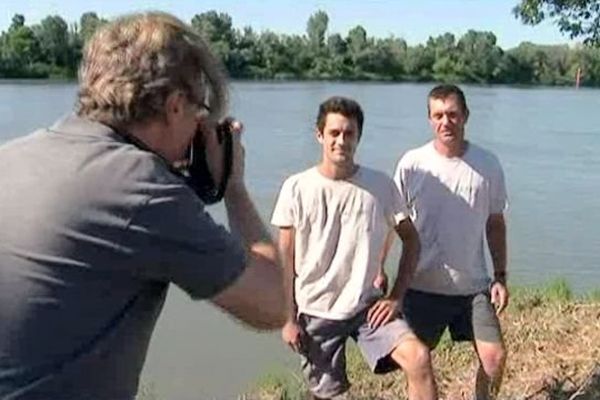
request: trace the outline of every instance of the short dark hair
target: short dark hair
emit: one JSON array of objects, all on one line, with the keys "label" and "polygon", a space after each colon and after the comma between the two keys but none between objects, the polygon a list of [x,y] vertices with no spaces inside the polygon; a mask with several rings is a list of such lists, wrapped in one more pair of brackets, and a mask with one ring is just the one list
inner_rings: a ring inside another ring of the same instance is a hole
[{"label": "short dark hair", "polygon": [[429,115],[430,109],[429,103],[431,99],[441,99],[443,100],[453,95],[457,98],[462,110],[465,114],[469,112],[466,102],[466,99],[464,93],[458,86],[451,84],[441,84],[434,87],[429,93],[427,99],[427,103],[428,113]]},{"label": "short dark hair", "polygon": [[320,104],[316,124],[320,132],[322,132],[325,126],[326,118],[329,113],[338,113],[343,115],[347,118],[353,118],[356,120],[358,127],[358,133],[359,139],[362,134],[362,130],[364,121],[364,115],[361,107],[355,100],[339,96],[334,96],[329,98]]}]

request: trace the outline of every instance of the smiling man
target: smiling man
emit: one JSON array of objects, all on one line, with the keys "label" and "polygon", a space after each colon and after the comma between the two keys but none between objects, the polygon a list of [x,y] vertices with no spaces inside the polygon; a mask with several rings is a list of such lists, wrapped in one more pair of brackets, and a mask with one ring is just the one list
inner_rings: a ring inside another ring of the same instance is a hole
[{"label": "smiling man", "polygon": [[[447,326],[454,340],[467,340],[473,342],[480,361],[476,384],[476,400],[493,399],[500,386],[506,353],[497,316],[505,309],[509,298],[506,283],[506,229],[503,214],[507,199],[503,171],[497,158],[490,152],[466,140],[464,130],[470,113],[462,90],[455,85],[441,85],[432,89],[428,97],[429,120],[434,136],[433,140],[421,147],[407,152],[398,163],[394,179],[410,210],[411,218],[419,233],[422,245],[420,258],[416,272],[406,296],[403,309],[406,320],[419,338],[434,349]],[[486,236],[493,263],[494,277],[489,279],[484,256],[484,240]]]},{"label": "smiling man", "polygon": [[[301,355],[303,369],[314,399],[336,398],[350,388],[345,369],[345,343],[350,336],[357,342],[374,373],[388,372],[401,366],[407,376],[410,400],[432,400],[437,398],[428,349],[413,334],[398,313],[418,257],[419,240],[403,202],[391,179],[383,173],[355,163],[354,156],[362,133],[363,113],[358,103],[348,98],[333,97],[320,104],[315,131],[322,153],[320,164],[287,179],[283,185],[272,216],[272,224],[279,228],[279,245],[283,260],[289,315],[282,332],[284,342]],[[383,293],[376,285],[381,273],[381,256],[388,232],[394,229],[403,242],[403,252],[399,262],[398,275],[389,294]]]}]

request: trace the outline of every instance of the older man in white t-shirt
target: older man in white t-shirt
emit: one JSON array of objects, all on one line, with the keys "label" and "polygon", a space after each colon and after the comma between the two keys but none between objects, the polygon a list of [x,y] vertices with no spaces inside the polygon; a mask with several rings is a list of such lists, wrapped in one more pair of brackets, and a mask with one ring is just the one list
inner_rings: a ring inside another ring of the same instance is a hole
[{"label": "older man in white t-shirt", "polygon": [[[383,173],[356,164],[353,157],[362,132],[363,114],[359,105],[349,98],[332,97],[321,104],[317,119],[316,137],[322,147],[322,160],[318,165],[288,178],[283,184],[272,217],[272,224],[279,227],[279,243],[284,265],[289,309],[288,320],[282,331],[283,340],[300,354],[309,389],[314,399],[336,398],[349,389],[345,368],[345,343],[350,336],[357,342],[374,373],[388,372],[400,366],[407,376],[410,400],[437,400],[428,348],[414,335],[397,313],[416,264],[419,250],[418,236],[408,215],[408,211],[392,180]],[[403,252],[399,264],[399,273],[389,294],[384,294],[374,283],[380,279],[382,254],[388,234],[393,228],[403,241]]]},{"label": "older man in white t-shirt", "polygon": [[[463,91],[454,85],[441,85],[432,89],[428,97],[429,120],[434,133],[434,139],[423,146],[409,151],[399,160],[394,179],[410,210],[411,218],[419,233],[422,246],[418,266],[404,301],[404,315],[410,326],[421,340],[434,349],[447,326],[454,340],[473,341],[480,361],[474,397],[478,400],[493,399],[499,390],[506,353],[497,316],[507,306],[508,294],[506,286],[506,230],[503,214],[507,200],[503,171],[497,157],[490,152],[464,139],[464,129],[469,113]],[[494,278],[490,280],[485,263],[484,240],[486,236],[493,263]]]}]

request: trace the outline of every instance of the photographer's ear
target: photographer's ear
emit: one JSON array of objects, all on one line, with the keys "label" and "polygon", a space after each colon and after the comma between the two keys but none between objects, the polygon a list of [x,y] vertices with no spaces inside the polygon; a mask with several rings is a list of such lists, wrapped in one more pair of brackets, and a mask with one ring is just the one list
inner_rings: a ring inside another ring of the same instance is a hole
[{"label": "photographer's ear", "polygon": [[167,124],[171,125],[180,121],[185,112],[186,101],[186,97],[181,90],[176,90],[169,94],[165,102],[164,108],[165,112],[165,116]]}]

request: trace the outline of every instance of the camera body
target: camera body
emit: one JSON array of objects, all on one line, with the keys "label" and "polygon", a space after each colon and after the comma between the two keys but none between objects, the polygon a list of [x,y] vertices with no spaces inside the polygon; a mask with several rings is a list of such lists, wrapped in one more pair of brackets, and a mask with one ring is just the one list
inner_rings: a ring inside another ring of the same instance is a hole
[{"label": "camera body", "polygon": [[199,131],[195,136],[190,151],[190,162],[183,175],[186,182],[194,191],[205,204],[215,204],[223,199],[232,168],[233,158],[233,146],[231,126],[233,118],[227,118],[216,126],[216,131],[217,139],[223,151],[221,180],[217,183],[211,173],[208,165],[206,151],[202,134]]}]

